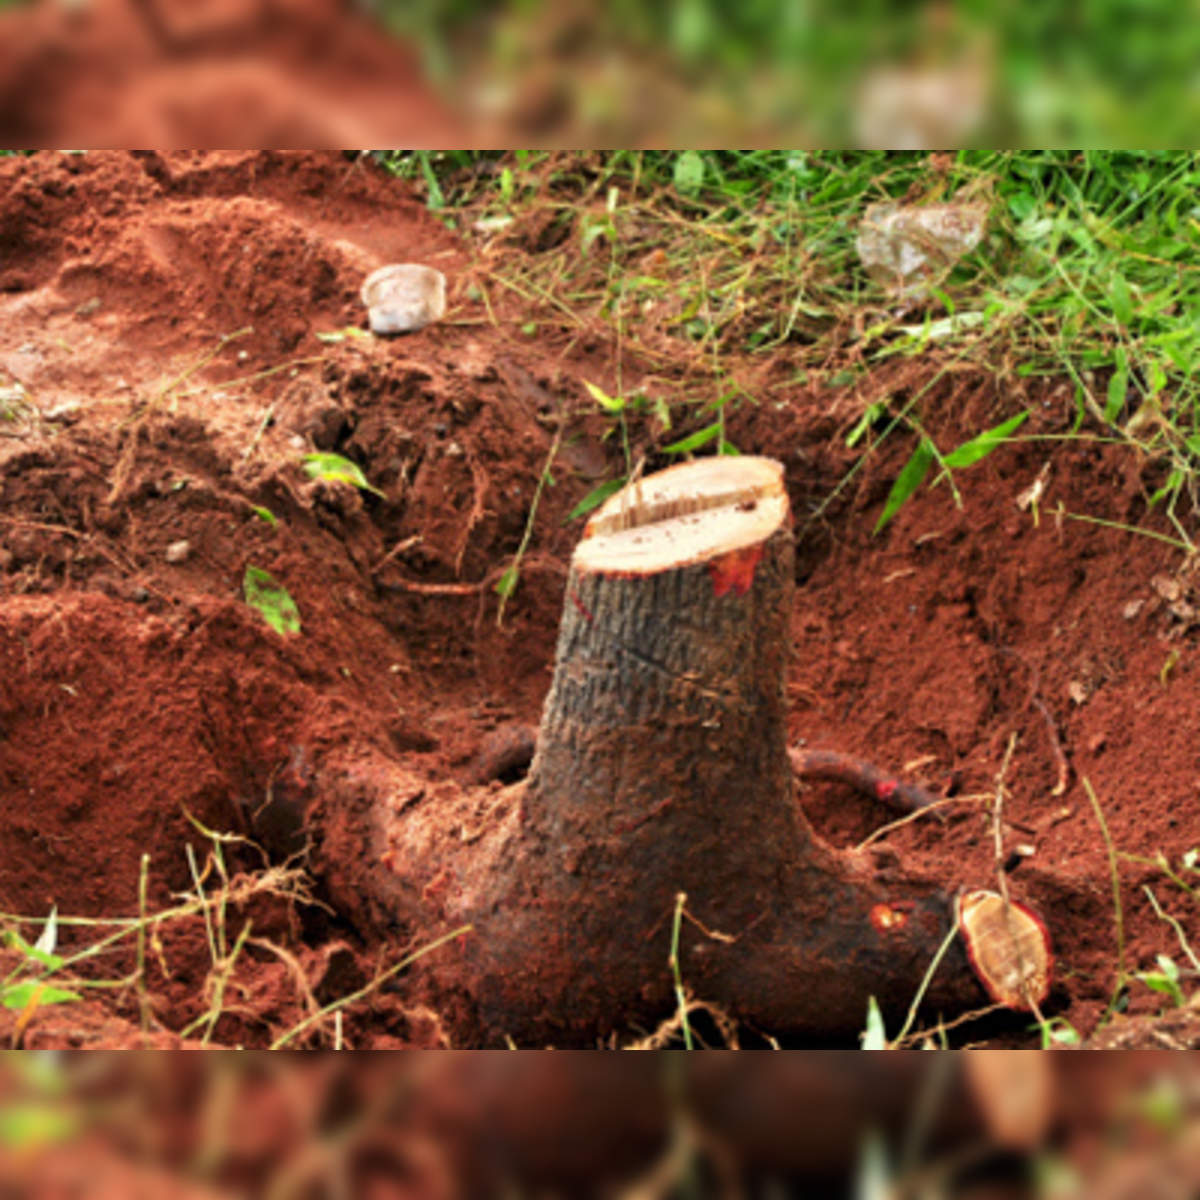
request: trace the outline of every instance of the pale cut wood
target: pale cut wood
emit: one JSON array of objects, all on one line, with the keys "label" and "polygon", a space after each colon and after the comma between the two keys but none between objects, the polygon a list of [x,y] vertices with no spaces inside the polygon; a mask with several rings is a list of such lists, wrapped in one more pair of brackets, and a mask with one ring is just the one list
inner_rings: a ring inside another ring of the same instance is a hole
[{"label": "pale cut wood", "polygon": [[763,542],[789,518],[781,464],[771,459],[747,456],[721,456],[678,465],[627,486],[607,501],[589,521],[573,558],[573,566],[581,571],[647,574],[698,563]]}]

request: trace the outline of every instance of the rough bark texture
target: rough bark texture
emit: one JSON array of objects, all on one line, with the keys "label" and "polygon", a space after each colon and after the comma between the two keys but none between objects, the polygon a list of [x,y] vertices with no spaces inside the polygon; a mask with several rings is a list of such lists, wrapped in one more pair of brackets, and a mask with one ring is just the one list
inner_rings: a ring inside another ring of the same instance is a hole
[{"label": "rough bark texture", "polygon": [[[926,881],[880,877],[873,856],[836,853],[815,837],[796,802],[785,736],[785,682],[793,576],[793,534],[780,479],[776,509],[761,538],[748,544],[700,537],[701,553],[659,526],[673,518],[650,505],[654,539],[667,550],[638,558],[628,571],[611,569],[612,555],[582,541],[568,578],[554,673],[529,778],[496,801],[502,817],[485,824],[422,895],[440,900],[447,920],[471,919],[475,932],[430,964],[433,993],[460,997],[451,1017],[471,1040],[585,1044],[610,1032],[653,1027],[676,1006],[669,961],[676,896],[687,895],[678,959],[687,990],[775,1033],[826,1034],[861,1029],[871,995],[892,1015],[905,1010],[952,922],[950,902]],[[982,1002],[982,994],[956,944],[935,977],[929,1000],[943,1009]],[[702,529],[720,513],[697,511],[682,517],[684,526]],[[618,525],[618,536],[638,542],[636,514]],[[588,529],[612,530],[611,506]],[[734,487],[734,505],[755,505]]]}]

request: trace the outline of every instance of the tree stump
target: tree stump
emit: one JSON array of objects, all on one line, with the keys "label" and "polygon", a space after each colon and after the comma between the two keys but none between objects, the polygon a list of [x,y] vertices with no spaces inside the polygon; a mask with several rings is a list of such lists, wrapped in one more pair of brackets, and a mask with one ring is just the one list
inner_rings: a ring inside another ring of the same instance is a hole
[{"label": "tree stump", "polygon": [[[769,459],[730,456],[678,465],[625,488],[594,514],[572,558],[554,669],[529,778],[511,789],[507,815],[451,855],[421,899],[439,899],[446,920],[471,920],[475,932],[432,958],[425,969],[433,1003],[450,1009],[458,1036],[485,1043],[582,1045],[613,1032],[651,1028],[676,1007],[673,973],[668,966],[678,896],[685,896],[677,962],[686,991],[774,1034],[843,1035],[863,1027],[870,995],[892,1016],[905,1012],[954,920],[952,901],[928,880],[881,873],[874,855],[834,851],[816,837],[795,800],[785,734],[785,682],[793,585],[793,533],[781,465]],[[934,977],[926,1002],[943,1012],[986,1002],[956,939]],[[388,834],[398,872],[423,860],[399,818]]]}]

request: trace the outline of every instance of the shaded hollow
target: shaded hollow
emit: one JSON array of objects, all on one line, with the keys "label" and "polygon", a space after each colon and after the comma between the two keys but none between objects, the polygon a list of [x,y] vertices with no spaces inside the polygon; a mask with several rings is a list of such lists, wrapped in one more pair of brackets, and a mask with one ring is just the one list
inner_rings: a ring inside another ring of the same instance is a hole
[{"label": "shaded hollow", "polygon": [[[687,895],[679,962],[689,991],[775,1033],[844,1034],[861,1028],[871,994],[892,1015],[905,1010],[953,921],[950,902],[931,882],[910,877],[893,865],[885,878],[872,856],[836,852],[817,839],[796,803],[785,739],[785,681],[793,584],[793,533],[780,464],[760,457],[722,457],[681,465],[624,488],[595,514],[574,554],[566,588],[555,666],[528,780],[512,789],[508,811],[468,846],[448,847],[435,890],[447,919],[473,921],[474,933],[424,969],[435,1002],[457,996],[451,1019],[470,1040],[584,1044],[611,1031],[650,1026],[675,1006],[668,960],[676,896]],[[928,1000],[942,1010],[981,1003],[983,996],[956,942],[935,976]],[[386,832],[397,869],[413,869],[419,859],[401,815]]]}]

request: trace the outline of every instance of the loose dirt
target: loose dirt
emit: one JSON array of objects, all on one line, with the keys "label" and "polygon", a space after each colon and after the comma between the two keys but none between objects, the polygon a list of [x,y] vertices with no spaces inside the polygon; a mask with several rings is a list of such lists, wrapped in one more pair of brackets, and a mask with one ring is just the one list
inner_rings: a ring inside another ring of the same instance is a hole
[{"label": "loose dirt", "polygon": [[[147,912],[167,911],[220,881],[208,829],[255,839],[222,846],[230,903],[160,923],[143,951],[142,984],[91,992],[85,1002],[0,1014],[0,1034],[33,1045],[141,1045],[143,1022],[159,1045],[207,1035],[218,1044],[267,1045],[326,1003],[354,991],[417,945],[413,916],[355,880],[379,870],[353,801],[355,770],[387,758],[419,781],[431,821],[465,822],[471,790],[524,762],[509,744],[537,720],[549,681],[567,561],[580,529],[566,515],[599,482],[623,470],[620,447],[581,385],[607,380],[615,350],[602,325],[525,337],[520,297],[476,289],[486,265],[402,186],[367,161],[329,153],[110,153],[13,158],[0,164],[0,385],[8,388],[0,434],[0,910],[101,919],[137,915],[144,854]],[[1124,449],[1087,440],[1056,448],[1037,513],[1016,503],[1046,462],[1046,442],[1007,446],[959,477],[961,509],[944,486],[917,495],[878,537],[870,532],[909,447],[893,437],[843,484],[858,455],[843,439],[869,399],[912,392],[939,366],[910,359],[842,387],[814,375],[796,384],[786,348],[768,364],[746,362],[764,398],[734,415],[727,435],[741,449],[783,461],[797,525],[797,583],[789,689],[791,742],[855,755],[953,801],[875,843],[955,888],[996,886],[991,801],[1010,738],[1001,849],[1012,893],[1046,915],[1058,958],[1050,1010],[1089,1032],[1110,998],[1118,956],[1107,851],[1082,781],[1091,782],[1119,852],[1126,964],[1142,969],[1180,948],[1142,889],[1186,920],[1185,898],[1147,858],[1178,860],[1200,838],[1198,584],[1171,545],[1071,517],[1071,513],[1171,531],[1143,502],[1153,474]],[[922,402],[925,428],[948,447],[1026,404],[1029,432],[1062,433],[1075,413],[1069,388],[960,370],[945,373]],[[423,261],[447,273],[449,310],[443,322],[398,340],[316,337],[366,322],[357,291],[366,273],[391,261]],[[400,977],[347,1008],[341,1037],[360,1047],[441,1045],[439,1014],[418,1004]],[[798,799],[829,841],[854,846],[896,814],[831,780],[804,786]],[[296,600],[301,633],[277,635],[242,597],[249,565],[269,571]],[[513,560],[561,421],[563,433],[515,590],[498,625],[496,584]],[[383,496],[307,477],[300,458],[317,449],[352,458]],[[129,937],[79,969],[96,980],[136,975],[135,941]],[[1018,1017],[973,1030],[997,1044],[1034,1044]],[[63,924],[60,954],[94,943],[109,928]],[[311,882],[262,872],[303,850]],[[1163,999],[1135,982],[1130,1013],[1156,1012]],[[293,1044],[330,1044],[332,1022],[313,1023]],[[220,1019],[205,1023],[224,959],[228,968]]]}]

